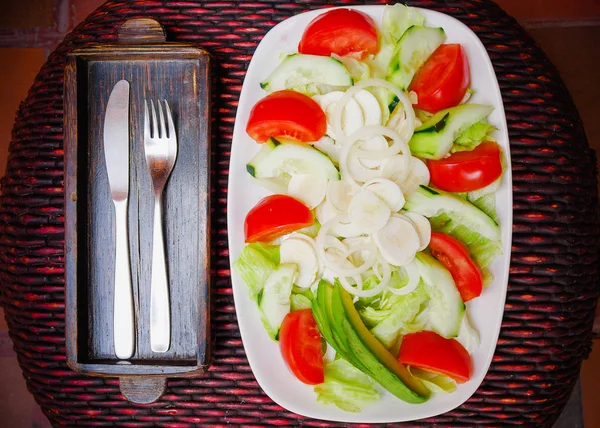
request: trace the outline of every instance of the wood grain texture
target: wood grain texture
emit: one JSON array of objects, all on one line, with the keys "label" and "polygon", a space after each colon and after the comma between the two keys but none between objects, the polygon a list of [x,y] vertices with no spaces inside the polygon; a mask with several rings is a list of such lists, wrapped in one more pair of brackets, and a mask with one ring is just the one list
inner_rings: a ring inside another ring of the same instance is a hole
[{"label": "wood grain texture", "polygon": [[[209,249],[210,89],[208,53],[191,45],[158,43],[156,30],[151,44],[131,44],[135,37],[123,37],[126,44],[97,46],[91,49],[77,51],[69,55],[65,76],[66,229],[67,275],[67,344],[69,365],[76,370],[99,375],[177,375],[202,371],[208,362],[209,340],[210,253]],[[130,82],[130,159],[129,238],[136,321],[136,350],[131,360],[117,364],[113,343],[114,237],[114,210],[110,195],[104,155],[102,132],[107,101],[114,85],[123,78]],[[164,229],[170,293],[172,332],[171,348],[165,353],[153,353],[150,349],[150,285],[152,246],[153,193],[143,146],[143,101],[150,98],[167,100],[172,109],[178,140],[178,157],[164,193]],[[129,25],[137,31],[139,26]]]},{"label": "wood grain texture", "polygon": [[159,399],[164,393],[166,386],[166,379],[163,377],[153,377],[139,378],[125,377],[120,379],[120,392],[131,401],[140,404],[149,404]]},{"label": "wood grain texture", "polygon": [[126,21],[119,29],[118,39],[120,43],[133,43],[137,44],[148,43],[156,43],[165,42],[166,40],[165,32],[162,26],[156,21],[152,19],[139,18]]}]

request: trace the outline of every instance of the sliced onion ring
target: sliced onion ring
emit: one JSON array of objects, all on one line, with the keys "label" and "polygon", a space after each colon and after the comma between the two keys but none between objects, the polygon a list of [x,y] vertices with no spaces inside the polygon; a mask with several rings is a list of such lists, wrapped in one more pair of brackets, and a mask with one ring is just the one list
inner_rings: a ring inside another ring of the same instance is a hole
[{"label": "sliced onion ring", "polygon": [[347,90],[342,98],[338,101],[335,109],[333,113],[333,123],[332,125],[335,133],[338,138],[343,139],[339,136],[345,135],[342,133],[341,122],[343,109],[350,98],[361,90],[370,87],[382,87],[394,93],[402,104],[406,113],[407,127],[411,130],[407,135],[407,139],[409,140],[414,132],[415,126],[415,113],[410,99],[407,94],[391,83],[383,79],[369,78],[361,81]]},{"label": "sliced onion ring", "polygon": [[377,259],[378,252],[374,244],[373,245],[368,259],[361,266],[349,269],[332,262],[325,252],[326,247],[326,243],[325,241],[329,231],[333,226],[343,220],[345,216],[343,215],[338,215],[324,224],[322,226],[316,238],[316,243],[318,255],[325,266],[339,276],[349,277],[363,273],[373,266]]}]

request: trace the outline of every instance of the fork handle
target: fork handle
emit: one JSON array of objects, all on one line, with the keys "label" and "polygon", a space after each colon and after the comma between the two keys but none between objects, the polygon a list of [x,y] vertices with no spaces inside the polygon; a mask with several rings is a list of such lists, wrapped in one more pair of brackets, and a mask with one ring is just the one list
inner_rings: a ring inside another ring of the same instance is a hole
[{"label": "fork handle", "polygon": [[162,224],[162,196],[159,194],[155,196],[153,231],[153,244],[151,274],[150,334],[151,348],[153,352],[165,352],[169,349],[170,343],[170,308],[168,282]]},{"label": "fork handle", "polygon": [[114,292],[114,310],[113,323],[115,355],[120,359],[128,359],[133,355],[134,349],[134,314],[132,290],[130,266],[129,245],[127,225],[127,199],[114,202],[115,210],[116,236]]}]

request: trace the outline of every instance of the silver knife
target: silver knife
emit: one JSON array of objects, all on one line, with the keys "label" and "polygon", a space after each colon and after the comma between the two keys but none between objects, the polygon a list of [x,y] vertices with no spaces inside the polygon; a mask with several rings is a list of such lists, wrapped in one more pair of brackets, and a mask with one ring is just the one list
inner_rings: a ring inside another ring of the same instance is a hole
[{"label": "silver knife", "polygon": [[114,346],[116,356],[120,359],[129,359],[134,353],[134,316],[130,264],[127,217],[129,185],[129,82],[121,79],[114,87],[110,95],[105,114],[103,139],[105,159],[111,196],[115,210],[116,234],[114,300]]}]

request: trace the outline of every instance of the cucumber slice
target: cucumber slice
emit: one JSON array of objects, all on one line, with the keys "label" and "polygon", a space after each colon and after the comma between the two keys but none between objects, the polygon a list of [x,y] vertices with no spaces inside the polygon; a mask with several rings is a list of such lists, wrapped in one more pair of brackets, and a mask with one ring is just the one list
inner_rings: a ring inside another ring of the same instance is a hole
[{"label": "cucumber slice", "polygon": [[493,241],[500,241],[501,238],[498,224],[484,212],[471,203],[454,195],[439,190],[435,190],[425,186],[421,186],[418,190],[407,199],[404,209],[410,212],[418,213],[429,218],[434,217],[442,213],[448,215],[455,223],[463,225],[471,231],[479,234],[484,237]]},{"label": "cucumber slice", "polygon": [[272,339],[278,340],[279,329],[284,318],[291,311],[290,298],[294,281],[297,274],[297,268],[295,264],[284,264],[279,265],[275,271],[268,277],[258,301],[259,308],[262,314],[262,321],[268,333]]},{"label": "cucumber slice", "polygon": [[411,153],[415,156],[428,159],[440,159],[446,156],[450,151],[453,145],[454,140],[465,130],[474,124],[484,119],[493,111],[493,107],[477,104],[465,104],[439,111],[426,122],[415,130],[414,134],[409,143]]},{"label": "cucumber slice", "polygon": [[426,253],[421,252],[416,255],[417,264],[420,275],[427,287],[430,296],[429,311],[429,318],[431,329],[446,338],[453,338],[459,335],[462,322],[466,307],[450,273],[439,261]]},{"label": "cucumber slice", "polygon": [[257,159],[253,159],[247,166],[248,171],[256,178],[265,178],[278,177],[286,174],[291,176],[305,174],[326,179],[335,180],[340,180],[340,174],[329,158],[321,152],[306,144],[287,143],[283,143],[278,145],[263,156]]},{"label": "cucumber slice", "polygon": [[262,88],[268,92],[272,92],[286,89],[290,89],[309,94],[318,94],[323,93],[322,86],[333,87],[347,87],[353,85],[353,80],[343,63],[331,57],[300,54],[293,54],[287,56],[268,78],[260,84]]},{"label": "cucumber slice", "polygon": [[250,160],[246,166],[248,173],[252,176],[256,178],[256,167],[266,159],[271,153],[280,143],[272,137],[265,143],[264,143],[258,153]]},{"label": "cucumber slice", "polygon": [[273,178],[252,178],[252,180],[258,185],[273,193],[278,194],[285,194],[288,192],[290,177],[275,177]]},{"label": "cucumber slice", "polygon": [[396,44],[393,55],[388,68],[387,80],[388,80],[404,90],[409,86],[415,74],[426,61],[433,52],[444,42],[446,37],[443,29],[418,26],[412,26],[407,30]]}]

